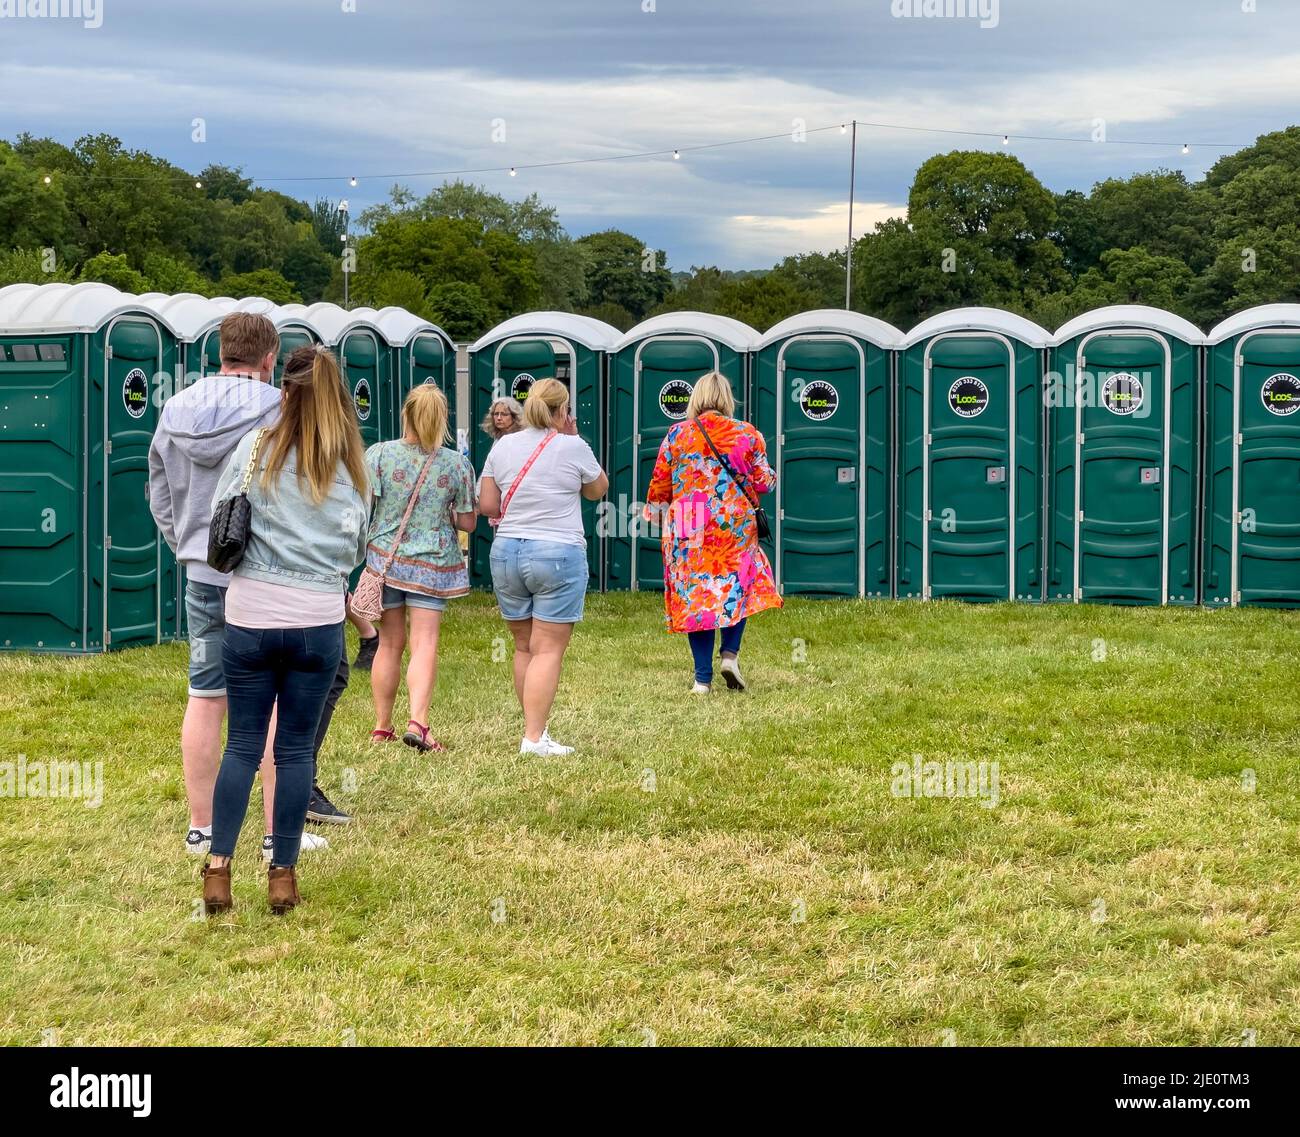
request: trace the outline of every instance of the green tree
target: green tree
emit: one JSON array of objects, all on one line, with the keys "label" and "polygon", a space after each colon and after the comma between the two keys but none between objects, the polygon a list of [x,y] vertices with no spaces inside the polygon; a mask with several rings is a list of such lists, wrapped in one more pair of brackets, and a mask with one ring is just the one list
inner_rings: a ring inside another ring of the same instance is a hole
[{"label": "green tree", "polygon": [[582,309],[580,314],[602,321],[623,332],[629,331],[637,322],[628,311],[615,303],[605,303],[593,307]]},{"label": "green tree", "polygon": [[286,249],[280,271],[308,304],[321,300],[329,284],[337,256],[331,257],[321,246],[312,230],[308,229],[306,236],[302,236]]},{"label": "green tree", "polygon": [[642,241],[630,234],[615,229],[581,237],[576,243],[583,248],[590,260],[587,274],[588,296],[590,304],[615,303],[624,308],[639,320],[664,300],[672,290],[672,278],[666,267],[666,255],[663,251],[648,249]]},{"label": "green tree", "polygon": [[471,341],[489,329],[494,322],[489,304],[476,285],[465,283],[446,283],[434,287],[429,293],[428,304],[431,319],[458,342]]},{"label": "green tree", "polygon": [[1195,273],[1207,265],[1210,255],[1210,200],[1204,192],[1189,185],[1181,172],[1158,170],[1126,179],[1109,179],[1095,186],[1090,197],[1088,211],[1095,226],[1096,239],[1102,249],[1127,249],[1141,245],[1154,255],[1181,258]]},{"label": "green tree", "polygon": [[137,294],[149,290],[148,282],[140,272],[131,267],[125,254],[114,254],[104,251],[90,258],[81,265],[80,280],[85,281],[93,281],[105,283],[122,291]]},{"label": "green tree", "polygon": [[70,270],[55,259],[52,264],[45,249],[33,248],[16,248],[5,252],[0,252],[0,287],[18,283],[43,284],[57,282],[69,282],[73,279]]},{"label": "green tree", "polygon": [[155,251],[146,254],[143,260],[142,275],[146,283],[146,290],[175,294],[187,292],[207,296],[210,292],[212,282],[197,272],[191,265],[180,259],[162,252]]},{"label": "green tree", "polygon": [[216,286],[218,293],[240,299],[253,296],[264,298],[276,304],[301,303],[301,297],[286,278],[273,269],[258,269],[249,272],[229,274],[222,277]]}]

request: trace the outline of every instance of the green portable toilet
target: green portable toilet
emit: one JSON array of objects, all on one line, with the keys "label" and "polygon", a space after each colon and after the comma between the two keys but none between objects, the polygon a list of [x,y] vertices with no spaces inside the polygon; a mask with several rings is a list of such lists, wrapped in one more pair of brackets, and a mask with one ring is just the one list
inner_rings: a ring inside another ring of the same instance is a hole
[{"label": "green portable toilet", "polygon": [[[502,322],[469,347],[470,399],[470,457],[476,473],[481,471],[493,441],[481,428],[493,400],[506,395],[524,403],[534,381],[553,377],[567,384],[579,433],[604,465],[606,414],[605,397],[607,354],[621,333],[610,325],[590,317],[567,313],[545,311],[524,314]],[[590,590],[603,588],[604,542],[596,524],[599,503],[583,501],[582,508],[587,540]],[[482,518],[470,544],[470,578],[476,586],[491,587],[489,558],[492,529]]]},{"label": "green portable toilet", "polygon": [[1300,608],[1300,304],[1273,304],[1248,309],[1223,321],[1207,336],[1207,394],[1203,497],[1203,602],[1211,606],[1242,605]]},{"label": "green portable toilet", "polygon": [[747,418],[749,369],[758,333],[746,324],[727,317],[695,312],[676,312],[653,317],[635,326],[615,343],[609,367],[609,417],[607,467],[611,482],[610,497],[618,523],[608,539],[607,588],[662,591],[664,572],[659,538],[645,533],[643,525],[632,528],[650,483],[659,448],[669,428],[684,417],[694,383],[704,374],[717,370],[730,381],[736,400],[736,418]]},{"label": "green portable toilet", "polygon": [[82,653],[164,642],[177,635],[178,566],[154,525],[147,498],[148,452],[163,398],[175,376],[176,331],[134,297],[100,283],[17,285],[0,291],[0,514],[4,519],[0,550],[0,648]]},{"label": "green portable toilet", "polygon": [[1030,321],[1002,310],[976,307],[941,313],[919,324],[903,341],[898,365],[896,509],[897,595],[901,598],[992,600],[1040,600],[1042,595],[1042,375],[1049,332]]},{"label": "green portable toilet", "polygon": [[288,315],[297,316],[316,336],[318,341],[336,351],[344,380],[354,405],[365,446],[394,438],[393,411],[396,396],[387,342],[379,328],[365,317],[330,303],[323,302],[309,306],[301,313],[287,305]]},{"label": "green portable toilet", "polygon": [[777,480],[772,511],[773,541],[765,546],[783,594],[889,597],[892,585],[892,409],[894,352],[904,337],[898,329],[878,319],[847,310],[829,309],[800,313],[773,326],[757,343],[751,388],[752,420],[764,437]]},{"label": "green portable toilet", "polygon": [[401,437],[401,407],[411,389],[427,382],[438,386],[448,400],[448,428],[454,437],[459,424],[456,420],[456,347],[451,337],[438,326],[420,318],[401,308],[389,306],[375,312],[374,320],[389,345],[391,374],[395,377],[393,437]]},{"label": "green portable toilet", "polygon": [[[280,339],[274,382],[279,387],[284,365],[289,355],[298,348],[320,342],[320,337],[305,316],[305,306],[297,305],[279,306],[263,297],[248,297],[237,300],[220,298],[212,302],[221,308],[223,315],[236,311],[250,312],[267,316],[275,327]],[[205,374],[220,371],[219,320],[218,325],[212,328],[205,340]]]},{"label": "green portable toilet", "polygon": [[1123,305],[1095,309],[1068,322],[1055,335],[1044,392],[1047,418],[1046,598],[1131,604],[1195,604],[1198,596],[1199,404],[1203,334],[1191,323],[1169,312],[1145,306]]},{"label": "green portable toilet", "polygon": [[216,333],[226,309],[209,299],[192,293],[182,293],[171,296],[160,293],[142,294],[141,299],[152,313],[175,329],[177,345],[176,358],[176,379],[171,388],[172,392],[190,384],[210,371],[219,369],[219,359],[212,366],[207,355],[209,348],[214,352],[218,337]]}]

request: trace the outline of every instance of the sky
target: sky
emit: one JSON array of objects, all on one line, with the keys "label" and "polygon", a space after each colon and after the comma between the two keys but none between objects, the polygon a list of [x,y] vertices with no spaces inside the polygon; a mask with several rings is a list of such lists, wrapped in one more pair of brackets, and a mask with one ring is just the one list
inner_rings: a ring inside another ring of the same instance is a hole
[{"label": "sky", "polygon": [[[258,183],[307,200],[347,198],[353,217],[399,182],[422,194],[445,179],[439,171],[492,170],[463,177],[512,198],[536,192],[573,236],[618,227],[667,252],[673,271],[709,264],[732,269],[768,267],[788,254],[844,247],[848,232],[849,140],[838,124],[861,121],[857,153],[855,234],[904,211],[914,172],[927,157],[954,149],[1007,149],[1057,192],[1156,168],[1179,169],[1198,180],[1218,157],[1296,121],[1300,91],[1300,0],[201,0],[61,0],[83,10],[81,19],[11,14],[57,0],[0,0],[0,138],[28,132],[70,143],[83,134],[107,132],[195,172],[213,163],[240,167]],[[676,149],[681,155],[536,169],[528,165]],[[771,135],[777,138],[692,152],[689,147]],[[1030,135],[1071,135],[1087,142],[1033,141]],[[977,15],[924,15],[945,5]]]}]

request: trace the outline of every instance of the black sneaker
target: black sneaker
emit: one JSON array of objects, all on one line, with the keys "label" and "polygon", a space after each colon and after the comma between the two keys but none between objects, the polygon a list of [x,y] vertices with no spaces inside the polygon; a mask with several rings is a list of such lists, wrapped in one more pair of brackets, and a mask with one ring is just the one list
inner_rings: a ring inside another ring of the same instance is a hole
[{"label": "black sneaker", "polygon": [[369,638],[361,638],[359,642],[359,649],[355,660],[352,665],[355,670],[370,671],[379,643],[379,638],[377,634]]},{"label": "black sneaker", "polygon": [[314,785],[308,805],[306,816],[309,821],[324,824],[346,825],[352,822],[353,818],[330,802],[318,785]]}]

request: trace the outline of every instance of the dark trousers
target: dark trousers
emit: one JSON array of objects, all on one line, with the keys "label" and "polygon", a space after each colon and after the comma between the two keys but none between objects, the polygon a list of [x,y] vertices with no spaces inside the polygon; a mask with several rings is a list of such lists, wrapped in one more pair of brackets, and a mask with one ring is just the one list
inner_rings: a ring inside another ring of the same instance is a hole
[{"label": "dark trousers", "polygon": [[266,741],[272,710],[278,711],[273,751],[277,777],[273,808],[273,866],[296,865],[314,774],[314,748],[330,688],[336,682],[343,643],[341,624],[297,629],[245,629],[228,623],[223,648],[223,666],[227,690],[229,724],[227,743],[214,791],[212,855],[232,857]]},{"label": "dark trousers", "polygon": [[350,668],[347,656],[345,628],[346,620],[340,627],[339,633],[341,644],[339,663],[322,712],[320,721],[316,732],[313,750],[313,783],[319,780],[319,754],[338,702],[350,679]]},{"label": "dark trousers", "polygon": [[[703,684],[711,683],[713,676],[713,654],[715,639],[715,629],[688,632],[688,637],[694,661],[696,681]],[[721,630],[720,652],[738,653],[746,620],[743,619],[737,623]]]}]

